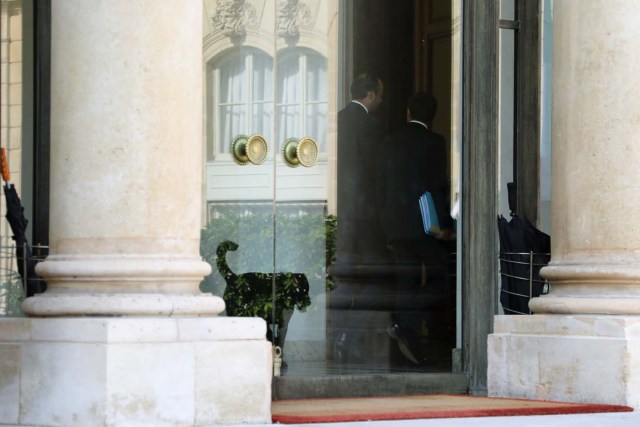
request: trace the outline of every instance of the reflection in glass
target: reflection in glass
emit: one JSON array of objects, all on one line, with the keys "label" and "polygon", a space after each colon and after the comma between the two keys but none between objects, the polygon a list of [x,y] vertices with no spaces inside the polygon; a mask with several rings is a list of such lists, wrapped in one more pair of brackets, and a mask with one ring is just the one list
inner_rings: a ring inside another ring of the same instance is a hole
[{"label": "reflection in glass", "polygon": [[326,150],[327,97],[326,59],[320,55],[308,49],[293,49],[279,56],[278,67],[278,133],[277,138],[280,144],[290,137],[301,138],[308,135],[318,142],[321,153]]},{"label": "reflection in glass", "polygon": [[267,55],[255,49],[241,49],[214,63],[212,70],[214,77],[214,98],[217,94],[218,101],[214,106],[214,116],[218,126],[214,128],[219,153],[228,153],[230,144],[234,137],[240,134],[250,134],[257,133],[269,136],[271,129],[273,106],[273,74],[272,59]]},{"label": "reflection in glass", "polygon": [[[206,166],[207,224],[202,233],[202,254],[214,269],[201,288],[225,297],[231,315],[258,316],[268,322],[268,338],[283,348],[282,376],[321,376],[325,375],[447,371],[451,369],[451,338],[455,332],[455,277],[437,277],[438,301],[420,318],[420,340],[436,359],[436,366],[419,365],[402,355],[391,327],[397,302],[395,269],[382,240],[378,241],[374,226],[385,209],[357,202],[373,190],[376,171],[382,170],[377,154],[379,147],[357,147],[353,144],[338,144],[336,116],[348,100],[340,98],[347,93],[352,77],[337,60],[341,48],[336,27],[339,7],[337,0],[314,2],[263,2],[264,10],[253,22],[244,21],[246,32],[235,39],[219,34],[217,27],[205,36],[205,55],[208,59],[206,129],[211,148]],[[271,148],[265,164],[239,167],[228,153],[229,142],[239,134],[249,135],[262,134]],[[312,167],[290,167],[281,155],[286,140],[298,141],[307,136],[318,142],[318,160]],[[352,231],[351,236],[359,246],[338,261],[338,226]],[[390,109],[403,113],[406,106],[385,102],[380,112],[380,123],[392,117]],[[376,238],[376,256],[359,263],[355,262],[371,251],[371,237]],[[355,180],[357,168],[371,169],[370,179]],[[297,29],[295,33],[271,34],[274,25]],[[380,9],[385,2],[362,2],[363,7]],[[404,97],[389,78],[389,94]],[[351,217],[345,214],[344,203],[357,205]],[[363,59],[354,58],[354,71],[362,72]],[[438,65],[433,76],[446,74],[448,67]],[[354,156],[345,156],[339,145],[350,146]],[[422,266],[412,265],[412,278],[421,273]],[[411,54],[411,43],[394,44]],[[223,2],[208,2],[211,14]],[[411,18],[395,28],[405,28],[415,20]],[[445,16],[450,7],[440,5],[439,9]],[[355,14],[353,24],[357,27],[360,18]],[[455,253],[451,270],[455,273]]]}]

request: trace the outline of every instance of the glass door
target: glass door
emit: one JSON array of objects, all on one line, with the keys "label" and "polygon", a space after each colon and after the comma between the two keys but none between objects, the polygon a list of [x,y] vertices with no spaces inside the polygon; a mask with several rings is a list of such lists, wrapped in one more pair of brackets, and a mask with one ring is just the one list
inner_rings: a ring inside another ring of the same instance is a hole
[{"label": "glass door", "polygon": [[336,113],[336,88],[335,56],[327,47],[336,45],[337,29],[330,25],[337,15],[338,1],[242,1],[204,0],[205,16],[203,40],[206,83],[205,109],[206,135],[206,226],[203,231],[202,252],[215,271],[203,284],[203,289],[224,296],[229,316],[260,316],[268,322],[268,338],[284,355],[284,373],[290,363],[325,360],[327,351],[327,293],[335,286],[327,271],[335,252],[335,170],[336,131],[329,123],[330,112]]},{"label": "glass door", "polygon": [[[452,342],[455,338],[455,263],[455,251],[438,245],[435,256],[415,247],[412,257],[399,257],[400,248],[391,246],[385,237],[383,220],[391,214],[384,202],[386,159],[381,130],[377,137],[352,143],[352,134],[360,132],[359,124],[340,119],[349,100],[341,98],[352,81],[339,81],[339,0],[271,1],[204,0],[205,17],[203,43],[205,83],[206,223],[202,236],[202,253],[214,271],[203,283],[203,290],[224,296],[228,316],[261,316],[268,324],[267,336],[283,359],[279,376],[313,376],[374,373],[450,371]],[[382,88],[374,77],[375,93],[382,99]],[[410,289],[400,284],[405,279],[413,283]],[[438,257],[438,270],[429,268]]]}]

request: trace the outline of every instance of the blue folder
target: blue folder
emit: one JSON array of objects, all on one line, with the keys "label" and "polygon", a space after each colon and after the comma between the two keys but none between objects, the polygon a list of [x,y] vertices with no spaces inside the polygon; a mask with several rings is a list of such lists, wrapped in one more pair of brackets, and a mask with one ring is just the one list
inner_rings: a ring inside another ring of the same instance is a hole
[{"label": "blue folder", "polygon": [[423,224],[424,230],[427,235],[433,236],[437,236],[441,230],[433,198],[430,192],[425,192],[419,199],[419,205],[421,213]]}]

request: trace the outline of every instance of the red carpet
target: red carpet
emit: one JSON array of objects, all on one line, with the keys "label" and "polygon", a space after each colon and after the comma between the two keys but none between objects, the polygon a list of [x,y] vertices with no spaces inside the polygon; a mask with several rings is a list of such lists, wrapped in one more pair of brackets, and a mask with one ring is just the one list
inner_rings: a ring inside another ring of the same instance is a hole
[{"label": "red carpet", "polygon": [[605,412],[630,412],[634,410],[630,407],[615,405],[572,403],[468,396],[464,395],[419,395],[413,396],[321,399],[281,400],[272,402],[272,419],[274,423],[292,424],[297,423],[342,422],[360,421],[441,418],[532,415],[571,414]]}]

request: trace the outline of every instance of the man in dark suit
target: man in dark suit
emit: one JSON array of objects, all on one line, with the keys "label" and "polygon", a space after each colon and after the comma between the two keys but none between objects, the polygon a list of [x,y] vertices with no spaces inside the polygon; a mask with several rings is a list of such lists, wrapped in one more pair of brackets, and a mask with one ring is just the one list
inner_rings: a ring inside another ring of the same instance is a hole
[{"label": "man in dark suit", "polygon": [[[444,304],[442,295],[446,295],[448,250],[445,243],[452,235],[452,222],[446,201],[447,189],[447,157],[445,138],[429,129],[437,108],[437,102],[431,94],[419,93],[408,99],[407,124],[385,140],[384,145],[384,223],[387,245],[393,251],[397,290],[395,322],[388,331],[392,338],[396,338],[401,351],[412,362],[420,364],[425,356],[418,342],[426,312],[438,304]],[[428,190],[433,197],[442,229],[434,236],[425,233],[419,208],[419,197]]]},{"label": "man in dark suit", "polygon": [[361,74],[352,82],[351,89],[352,101],[338,113],[338,192],[337,196],[338,208],[338,262],[351,265],[368,264],[376,264],[382,262],[385,245],[381,235],[379,215],[380,210],[379,201],[381,200],[378,179],[380,169],[378,157],[381,145],[381,130],[377,119],[370,115],[382,102],[383,85],[380,79],[370,74]]},{"label": "man in dark suit", "polygon": [[347,362],[371,360],[377,347],[371,337],[379,337],[378,328],[372,328],[373,324],[382,324],[379,313],[375,311],[380,302],[392,301],[393,286],[388,277],[382,277],[379,266],[390,263],[380,219],[382,194],[378,183],[381,170],[379,156],[382,137],[380,126],[377,119],[370,114],[382,103],[383,85],[380,79],[370,74],[362,74],[355,78],[351,85],[352,101],[338,113],[337,164],[337,227],[336,260],[331,272],[337,285],[331,296],[332,328],[334,343],[334,359]]}]

